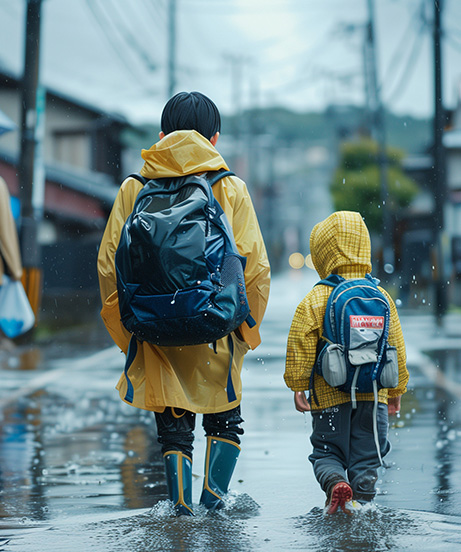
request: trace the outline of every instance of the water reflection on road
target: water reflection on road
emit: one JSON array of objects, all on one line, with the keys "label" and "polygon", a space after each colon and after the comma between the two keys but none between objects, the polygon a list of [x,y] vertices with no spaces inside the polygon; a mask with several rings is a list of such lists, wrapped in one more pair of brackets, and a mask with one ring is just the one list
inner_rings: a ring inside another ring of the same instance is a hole
[{"label": "water reflection on road", "polygon": [[[4,385],[0,393],[2,422],[0,434],[0,550],[35,551],[48,550],[77,551],[192,551],[317,550],[390,550],[447,551],[461,549],[461,447],[461,419],[457,387],[460,383],[460,352],[445,347],[433,353],[432,360],[450,384],[436,388],[425,370],[412,370],[411,390],[404,398],[401,415],[391,421],[392,452],[386,459],[390,468],[381,470],[377,503],[351,518],[341,514],[327,518],[322,513],[323,496],[308,464],[310,419],[294,411],[292,395],[285,387],[282,379],[286,336],[294,308],[313,282],[286,278],[275,281],[267,318],[263,330],[263,346],[248,356],[244,373],[243,416],[246,422],[241,455],[232,483],[232,489],[225,510],[211,516],[197,507],[195,518],[174,518],[168,503],[162,461],[151,413],[137,410],[121,403],[114,389],[124,359],[116,349],[81,348],[76,356],[68,346],[58,354],[41,356],[36,370],[18,371],[18,362],[3,363],[0,372]],[[198,423],[194,460],[194,504],[198,502],[202,481],[205,441]],[[410,338],[421,333],[420,320],[403,320]]]}]

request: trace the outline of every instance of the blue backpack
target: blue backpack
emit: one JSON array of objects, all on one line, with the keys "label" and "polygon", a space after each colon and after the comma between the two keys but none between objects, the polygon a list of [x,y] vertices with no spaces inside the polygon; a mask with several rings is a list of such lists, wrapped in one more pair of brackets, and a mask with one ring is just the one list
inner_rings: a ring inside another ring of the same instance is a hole
[{"label": "blue backpack", "polygon": [[216,341],[227,336],[230,350],[229,376],[227,390],[230,402],[236,398],[230,377],[233,352],[231,333],[246,321],[251,328],[256,323],[251,316],[246,293],[244,274],[246,259],[238,253],[232,230],[225,214],[212,192],[212,186],[220,179],[235,174],[229,171],[221,170],[199,175],[148,180],[137,174],[129,175],[145,185],[136,198],[133,210],[124,224],[115,257],[119,308],[122,324],[132,335],[128,349],[125,371],[128,387],[125,400],[133,402],[133,388],[128,376],[128,371],[137,353],[137,340],[161,346],[186,346],[210,343],[215,347]]},{"label": "blue backpack", "polygon": [[398,365],[396,348],[389,346],[388,341],[390,318],[390,307],[387,299],[378,287],[378,281],[368,274],[365,278],[355,279],[345,279],[335,273],[315,285],[325,285],[333,287],[327,303],[322,334],[315,365],[311,378],[314,400],[318,403],[313,384],[313,376],[314,372],[322,376],[329,385],[351,394],[353,408],[356,408],[356,393],[374,393],[377,401],[377,391],[382,388],[392,388],[398,386]]}]

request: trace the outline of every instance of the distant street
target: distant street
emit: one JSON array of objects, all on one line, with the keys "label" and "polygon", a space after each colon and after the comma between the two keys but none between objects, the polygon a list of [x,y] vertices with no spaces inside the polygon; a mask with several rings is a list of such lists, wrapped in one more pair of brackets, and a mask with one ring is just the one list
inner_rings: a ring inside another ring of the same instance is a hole
[{"label": "distant street", "polygon": [[[191,551],[315,550],[379,550],[456,551],[461,545],[461,372],[461,324],[456,315],[450,315],[443,331],[436,329],[429,314],[407,313],[402,315],[411,375],[411,390],[403,399],[401,416],[391,420],[391,440],[394,448],[386,459],[391,468],[382,471],[376,505],[350,519],[340,515],[324,519],[321,510],[324,500],[308,462],[310,419],[294,411],[292,394],[283,383],[284,358],[286,338],[294,308],[315,281],[314,274],[304,271],[275,278],[267,316],[263,328],[263,345],[248,355],[244,369],[244,395],[242,409],[245,420],[242,452],[231,486],[232,490],[225,511],[209,516],[197,506],[195,519],[173,518],[168,503],[162,463],[152,414],[122,404],[114,387],[123,368],[124,356],[112,345],[98,323],[92,333],[78,332],[40,348],[18,349],[19,355],[0,352],[0,414],[2,418],[0,438],[0,550],[25,552],[58,551]],[[197,425],[194,464],[194,504],[198,503],[202,480],[205,442],[199,419]],[[430,356],[421,354],[421,349],[434,351]]]}]

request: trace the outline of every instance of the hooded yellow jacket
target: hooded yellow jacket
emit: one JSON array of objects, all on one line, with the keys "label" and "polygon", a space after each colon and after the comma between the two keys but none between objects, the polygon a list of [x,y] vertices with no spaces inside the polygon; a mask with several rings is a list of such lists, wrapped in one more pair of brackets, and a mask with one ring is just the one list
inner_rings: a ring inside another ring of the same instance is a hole
[{"label": "hooded yellow jacket", "polygon": [[[321,279],[326,278],[329,274],[336,273],[347,279],[362,278],[371,271],[371,246],[368,230],[359,213],[342,211],[334,213],[313,228],[310,239],[310,246],[312,261]],[[288,387],[295,391],[304,391],[309,389],[310,377],[316,358],[317,344],[322,334],[324,316],[328,299],[333,288],[321,285],[313,288],[298,306],[293,319],[287,342],[286,368],[284,378]],[[409,377],[406,365],[405,345],[396,307],[393,301],[386,291],[380,288],[389,301],[391,312],[389,335],[389,344],[397,348],[399,369],[399,383],[397,388],[379,390],[378,402],[387,403],[387,397],[395,397],[405,393]],[[342,392],[328,385],[320,375],[314,373],[314,385],[319,405],[312,399],[311,404],[312,410],[320,410],[351,401],[350,394]],[[374,401],[373,394],[358,393],[356,399],[362,401]]]},{"label": "hooded yellow jacket", "polygon": [[[236,177],[226,177],[213,186],[213,192],[223,209],[232,227],[239,253],[247,259],[245,279],[249,304],[256,326],[250,329],[245,322],[240,328],[244,341],[239,340],[234,334],[234,354],[231,375],[237,399],[229,403],[226,390],[230,355],[226,338],[217,343],[217,354],[208,344],[184,347],[158,347],[144,342],[139,346],[137,355],[129,370],[129,376],[134,388],[133,406],[162,413],[166,406],[185,409],[199,413],[213,413],[225,411],[238,405],[241,399],[242,386],[240,377],[244,354],[251,348],[256,348],[260,342],[259,328],[266,308],[269,292],[270,269],[264,244],[251,200],[244,182]],[[135,200],[142,186],[136,179],[128,178],[122,184],[113,206],[102,240],[98,256],[98,271],[103,308],[101,314],[105,324],[114,341],[126,355],[130,336],[121,324],[118,305],[114,259],[122,228],[134,205]],[[228,168],[223,159],[209,141],[195,131],[177,131],[168,135],[149,149],[141,151],[144,162],[141,175],[149,179],[180,176]],[[126,378],[122,375],[117,386],[123,401],[125,397],[127,388]]]}]

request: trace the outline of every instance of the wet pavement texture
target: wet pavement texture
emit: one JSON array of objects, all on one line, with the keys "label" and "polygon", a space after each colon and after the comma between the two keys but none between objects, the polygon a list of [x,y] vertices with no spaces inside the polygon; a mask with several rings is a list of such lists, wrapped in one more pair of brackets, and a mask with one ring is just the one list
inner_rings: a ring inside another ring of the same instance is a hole
[{"label": "wet pavement texture", "polygon": [[295,412],[292,393],[284,385],[283,378],[286,337],[295,307],[315,281],[312,276],[294,272],[274,280],[260,348],[248,354],[243,371],[244,389],[242,412],[245,420],[241,454],[224,510],[210,515],[197,505],[202,486],[205,438],[198,422],[193,462],[195,518],[174,517],[169,504],[153,414],[122,404],[114,387],[124,366],[124,357],[113,345],[100,324],[65,332],[31,347],[19,346],[15,352],[0,351],[0,550],[28,552],[53,551],[240,551],[263,550],[359,551],[382,550],[448,551],[461,549],[461,371],[461,316],[449,315],[445,328],[437,328],[428,312],[402,314],[411,374],[410,391],[403,397],[401,416],[391,418],[390,437],[393,447],[386,459],[389,467],[381,470],[375,504],[350,517],[340,514],[326,518],[322,510],[324,497],[314,478],[307,457],[309,453],[310,415]]}]

